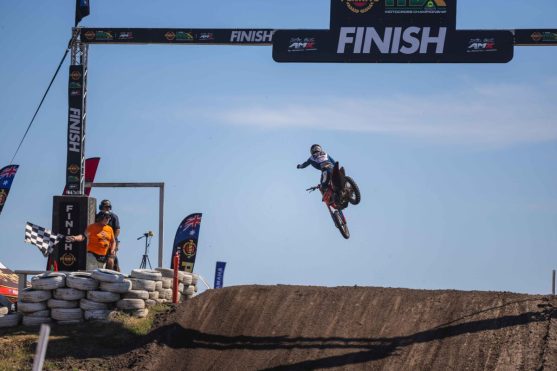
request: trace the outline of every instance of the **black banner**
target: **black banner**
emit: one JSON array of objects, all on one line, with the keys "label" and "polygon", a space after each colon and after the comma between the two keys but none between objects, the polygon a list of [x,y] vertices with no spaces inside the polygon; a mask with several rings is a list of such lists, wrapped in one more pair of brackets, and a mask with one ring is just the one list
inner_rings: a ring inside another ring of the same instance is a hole
[{"label": "black banner", "polygon": [[159,28],[81,28],[81,41],[85,43],[96,44],[128,43],[135,44],[147,44],[151,43],[164,44],[181,44],[186,45],[190,44],[221,45],[271,45],[275,30],[269,29],[197,29],[191,28],[173,29],[167,28],[163,29]]},{"label": "black banner", "polygon": [[[53,217],[52,222],[53,232],[57,234],[68,235],[76,235],[84,233],[88,224],[91,224],[94,220],[96,199],[84,196],[54,196]],[[63,271],[74,271],[86,269],[86,241],[80,242],[66,242],[64,241],[56,245],[54,249],[53,258],[57,263],[58,270]],[[47,262],[47,271],[51,265]]]},{"label": "black banner", "polygon": [[331,0],[331,13],[330,30],[285,30],[276,32],[273,42],[273,59],[278,62],[336,62],[359,63],[504,63],[512,60],[514,48],[513,34],[509,31],[492,30],[456,31],[456,0]]},{"label": "black banner", "polygon": [[557,46],[557,29],[521,29],[519,30],[515,30],[515,45],[538,45]]},{"label": "black banner", "polygon": [[8,195],[15,176],[18,169],[19,165],[9,165],[0,169],[0,215],[2,211],[5,204],[7,200]]},{"label": "black banner", "polygon": [[178,251],[180,256],[179,265],[179,270],[190,272],[193,272],[196,257],[198,249],[198,241],[202,217],[202,213],[194,213],[186,217],[180,224],[177,230],[174,241],[171,259],[171,268],[174,269],[174,256]]},{"label": "black banner", "polygon": [[321,62],[376,63],[504,63],[513,59],[513,34],[508,31],[451,31],[445,27],[389,27],[381,29],[374,27],[342,27],[338,31],[320,30],[277,31],[274,38],[273,59],[278,62]]},{"label": "black banner", "polygon": [[351,26],[371,25],[376,26],[397,25],[438,27],[442,26],[452,29],[456,29],[456,11],[457,7],[456,0],[331,0],[331,8],[330,29]]},{"label": "black banner", "polygon": [[67,155],[66,184],[67,194],[78,195],[84,193],[84,153],[86,117],[85,112],[85,96],[86,70],[80,65],[70,65],[68,97],[69,95],[69,111],[67,141]]}]

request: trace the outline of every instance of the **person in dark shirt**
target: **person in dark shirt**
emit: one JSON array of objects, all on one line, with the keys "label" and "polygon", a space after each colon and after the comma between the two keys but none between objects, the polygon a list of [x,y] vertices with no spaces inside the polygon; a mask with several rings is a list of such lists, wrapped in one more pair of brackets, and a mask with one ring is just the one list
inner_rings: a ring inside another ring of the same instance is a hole
[{"label": "person in dark shirt", "polygon": [[119,241],[118,237],[120,233],[120,225],[118,216],[112,210],[111,202],[107,199],[101,201],[99,205],[99,209],[106,212],[110,213],[111,218],[109,222],[109,226],[111,226],[113,230],[116,243],[116,248],[113,255],[109,251],[107,255],[107,259],[106,268],[111,269],[116,271],[120,271],[119,263],[117,255],[117,252],[119,248]]}]

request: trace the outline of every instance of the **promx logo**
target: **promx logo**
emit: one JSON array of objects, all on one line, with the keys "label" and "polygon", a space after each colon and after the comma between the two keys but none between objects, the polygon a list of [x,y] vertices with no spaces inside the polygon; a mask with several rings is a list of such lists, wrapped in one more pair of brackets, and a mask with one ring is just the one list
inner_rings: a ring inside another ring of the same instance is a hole
[{"label": "promx logo", "polygon": [[445,0],[385,0],[385,7],[386,13],[447,13],[447,5]]},{"label": "promx logo", "polygon": [[355,13],[365,13],[369,11],[374,5],[374,4],[379,2],[381,0],[341,0],[342,3],[350,10]]}]

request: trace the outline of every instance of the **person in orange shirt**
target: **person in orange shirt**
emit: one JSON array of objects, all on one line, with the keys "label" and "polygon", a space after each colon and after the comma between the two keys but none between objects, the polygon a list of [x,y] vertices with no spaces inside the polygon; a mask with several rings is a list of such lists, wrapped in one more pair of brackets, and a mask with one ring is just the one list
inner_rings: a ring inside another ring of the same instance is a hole
[{"label": "person in orange shirt", "polygon": [[100,211],[96,216],[95,223],[89,225],[84,233],[80,235],[66,237],[66,242],[80,242],[87,239],[87,251],[86,270],[90,271],[99,268],[104,268],[106,263],[106,257],[108,252],[113,255],[116,247],[114,232],[112,228],[108,224],[111,217],[109,212],[105,211]]}]

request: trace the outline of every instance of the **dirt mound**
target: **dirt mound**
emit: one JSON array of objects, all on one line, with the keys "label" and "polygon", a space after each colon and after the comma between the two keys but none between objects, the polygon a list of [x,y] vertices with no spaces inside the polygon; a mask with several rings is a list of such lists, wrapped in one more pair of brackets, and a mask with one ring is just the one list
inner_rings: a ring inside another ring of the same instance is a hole
[{"label": "dirt mound", "polygon": [[484,292],[436,291],[359,287],[339,287],[335,288],[288,286],[241,286],[209,291],[181,305],[165,319],[164,323],[151,333],[143,346],[111,359],[108,367],[116,369],[163,370],[171,369],[186,370],[324,369],[415,369],[462,370],[557,369],[557,337],[554,308],[557,304],[554,298],[510,293]]}]

